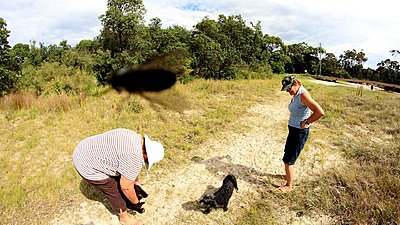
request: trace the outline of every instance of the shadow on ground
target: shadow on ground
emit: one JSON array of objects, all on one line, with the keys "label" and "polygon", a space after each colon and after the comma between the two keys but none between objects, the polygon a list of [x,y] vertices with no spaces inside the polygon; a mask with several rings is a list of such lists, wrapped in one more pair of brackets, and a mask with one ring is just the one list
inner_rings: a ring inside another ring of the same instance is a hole
[{"label": "shadow on ground", "polygon": [[[245,182],[256,185],[257,190],[264,198],[266,193],[271,193],[276,188],[280,186],[277,183],[278,180],[284,180],[284,176],[279,174],[274,174],[257,171],[256,169],[231,162],[232,158],[228,155],[223,156],[215,157],[208,159],[204,159],[198,156],[192,157],[191,161],[195,163],[204,164],[206,165],[206,169],[215,174],[221,177],[221,183],[226,174],[231,174],[235,175],[236,179],[245,181]],[[204,195],[210,194],[215,192],[220,188],[208,185],[202,196],[199,196],[199,199],[194,201],[189,201],[182,204],[183,209],[187,211],[195,211],[202,212],[202,207],[199,201]],[[240,186],[239,189],[240,192]]]},{"label": "shadow on ground", "polygon": [[201,157],[197,156],[192,157],[191,161],[201,164],[205,164],[207,170],[217,175],[221,173],[225,174],[221,176],[221,181],[227,174],[231,174],[235,175],[236,179],[239,179],[251,184],[257,185],[261,188],[263,187],[265,188],[276,187],[275,183],[276,179],[285,179],[282,175],[277,174],[273,174],[262,172],[250,167],[239,164],[231,163],[232,159],[230,155],[226,155],[224,156],[215,157],[208,159],[202,159]]},{"label": "shadow on ground", "polygon": [[200,195],[198,200],[190,201],[187,202],[182,204],[182,208],[186,210],[187,211],[192,211],[203,212],[204,207],[199,203],[200,199],[204,198],[203,197],[203,196],[211,194],[217,191],[218,189],[218,187],[213,187],[215,186],[208,185],[207,188],[202,195],[201,197]]},{"label": "shadow on ground", "polygon": [[103,193],[98,189],[92,185],[88,183],[84,180],[82,179],[80,183],[80,190],[81,192],[87,199],[100,202],[101,203],[105,206],[110,213],[115,214],[113,210],[109,204],[108,201]]}]

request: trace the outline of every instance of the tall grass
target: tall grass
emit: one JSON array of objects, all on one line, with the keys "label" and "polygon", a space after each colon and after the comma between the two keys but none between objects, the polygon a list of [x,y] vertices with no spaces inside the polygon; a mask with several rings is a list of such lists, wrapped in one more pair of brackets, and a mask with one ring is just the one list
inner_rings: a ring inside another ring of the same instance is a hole
[{"label": "tall grass", "polygon": [[340,88],[326,88],[324,92],[320,93],[320,97],[325,103],[325,108],[334,119],[328,119],[323,122],[325,126],[321,134],[332,132],[332,126],[339,135],[332,137],[332,143],[341,151],[345,153],[346,158],[350,159],[352,163],[340,170],[327,171],[325,175],[329,179],[325,179],[330,191],[329,195],[332,200],[326,207],[329,212],[337,215],[342,223],[371,224],[394,224],[400,222],[400,175],[400,119],[400,107],[398,103],[400,99],[399,94],[381,92],[365,91],[360,95],[359,90],[354,94],[355,90]]},{"label": "tall grass", "polygon": [[0,98],[0,109],[9,112],[15,112],[21,110],[26,110],[30,111],[34,110],[43,111],[49,111],[53,112],[60,111],[66,111],[76,106],[84,103],[85,95],[68,95],[64,92],[56,95],[46,95],[38,96],[31,92],[26,92],[24,93],[18,93],[10,94]]}]

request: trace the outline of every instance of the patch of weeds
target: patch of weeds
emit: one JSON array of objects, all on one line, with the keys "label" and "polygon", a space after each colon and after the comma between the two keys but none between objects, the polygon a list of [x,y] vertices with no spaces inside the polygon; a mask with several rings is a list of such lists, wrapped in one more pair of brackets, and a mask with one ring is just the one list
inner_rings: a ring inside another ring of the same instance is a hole
[{"label": "patch of weeds", "polygon": [[0,193],[2,205],[4,204],[4,206],[8,207],[13,206],[17,206],[21,204],[27,196],[27,194],[26,192],[22,187],[18,186],[15,186],[11,187],[7,187],[0,190]]},{"label": "patch of weeds", "polygon": [[35,108],[31,108],[33,109],[29,110],[28,116],[30,120],[32,120],[36,119],[38,112]]},{"label": "patch of weeds", "polygon": [[37,137],[32,137],[27,141],[26,145],[28,149],[32,149],[39,145],[39,143],[40,139]]},{"label": "patch of weeds", "polygon": [[258,201],[257,203],[253,204],[247,212],[240,218],[238,220],[235,224],[240,225],[250,225],[271,224],[275,224],[276,218],[274,217],[273,208],[268,202]]},{"label": "patch of weeds", "polygon": [[9,121],[10,123],[10,121],[15,119],[17,117],[17,113],[14,111],[6,111],[5,113],[5,117],[8,123]]},{"label": "patch of weeds", "polygon": [[127,108],[128,110],[133,112],[136,113],[140,113],[144,108],[140,102],[137,99],[131,98],[127,101],[127,104],[126,102]]}]

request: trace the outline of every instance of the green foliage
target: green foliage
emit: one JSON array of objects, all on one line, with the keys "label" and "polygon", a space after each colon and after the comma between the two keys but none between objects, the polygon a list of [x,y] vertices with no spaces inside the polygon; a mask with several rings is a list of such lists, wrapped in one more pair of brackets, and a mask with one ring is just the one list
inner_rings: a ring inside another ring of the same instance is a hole
[{"label": "green foliage", "polygon": [[6,21],[2,18],[0,18],[0,66],[4,65],[5,61],[5,56],[9,48],[10,48],[8,40],[9,35],[10,31],[6,29],[7,25]]},{"label": "green foliage", "polygon": [[100,84],[105,85],[110,76],[112,71],[113,71],[113,60],[111,56],[111,52],[109,51],[105,51],[99,50],[96,52],[97,58],[96,56],[95,61],[93,69],[96,75],[97,80]]},{"label": "green foliage", "polygon": [[97,82],[94,76],[78,69],[70,68],[62,64],[56,63],[44,63],[42,67],[36,68],[31,66],[23,69],[21,78],[18,80],[17,84],[18,90],[28,91],[32,91],[38,94],[48,94],[71,93],[77,94],[82,93],[90,93],[92,88],[97,87]]},{"label": "green foliage", "polygon": [[267,54],[263,49],[265,44],[259,23],[250,27],[246,26],[245,22],[240,15],[225,17],[224,15],[220,15],[217,22],[206,17],[202,21],[195,25],[195,29],[193,32],[193,39],[191,45],[191,50],[194,55],[192,66],[196,77],[219,79],[235,79],[239,77],[238,74],[239,68],[246,66],[257,73],[257,65],[266,65],[268,57]]},{"label": "green foliage", "polygon": [[[219,15],[217,21],[206,17],[196,24],[191,31],[177,25],[163,28],[161,19],[153,17],[147,27],[143,22],[146,11],[141,0],[108,0],[107,5],[107,11],[99,17],[103,27],[100,35],[92,40],[83,40],[74,47],[69,46],[67,40],[61,41],[58,45],[54,44],[47,46],[34,40],[29,44],[16,44],[12,49],[8,44],[9,33],[4,20],[0,18],[0,60],[2,85],[0,89],[1,95],[14,91],[30,89],[42,93],[46,88],[48,92],[81,92],[71,85],[70,75],[55,79],[52,84],[44,85],[48,74],[36,76],[36,71],[42,69],[46,63],[57,63],[62,66],[88,74],[94,74],[100,84],[106,85],[108,78],[114,70],[147,62],[154,58],[169,54],[178,50],[188,52],[190,56],[176,64],[173,69],[177,74],[177,79],[182,83],[187,83],[195,78],[218,79],[240,79],[261,78],[268,77],[271,72],[279,74],[288,73],[304,73],[317,74],[319,70],[319,56],[326,51],[321,47],[313,47],[304,42],[287,46],[279,37],[263,34],[260,20],[255,24],[246,25],[246,21],[239,15]],[[375,71],[371,69],[363,69],[363,64],[367,59],[364,53],[353,50],[347,50],[337,59],[332,53],[328,53],[321,61],[322,74],[342,78],[350,78],[355,77],[398,84],[400,81],[398,61],[388,59],[378,64],[379,68]],[[60,75],[65,73],[65,68],[61,67]],[[397,50],[391,50],[392,55],[398,54]],[[97,84],[90,88],[96,90]]]},{"label": "green foliage", "polygon": [[283,64],[280,62],[271,62],[270,64],[273,72],[277,74],[283,74],[285,73],[285,69]]},{"label": "green foliage", "polygon": [[17,79],[17,75],[12,71],[0,67],[0,97],[3,96],[13,90],[15,83]]},{"label": "green foliage", "polygon": [[321,49],[310,46],[307,43],[303,42],[302,43],[294,44],[288,46],[288,54],[290,58],[290,62],[288,62],[285,66],[285,71],[289,73],[305,73],[316,74],[316,69],[315,65],[317,65],[319,61],[318,57],[317,57],[320,50]]},{"label": "green foliage", "polygon": [[332,76],[339,78],[351,78],[350,74],[345,70],[343,69],[334,69],[332,72]]},{"label": "green foliage", "polygon": [[25,59],[29,57],[30,52],[29,45],[27,44],[22,44],[20,43],[15,45],[14,44],[13,48],[8,51],[8,60],[7,67],[11,70],[17,72],[15,73],[20,73],[22,69]]},{"label": "green foliage", "polygon": [[93,41],[91,40],[81,40],[75,47],[78,51],[83,52],[92,52],[94,47]]},{"label": "green foliage", "polygon": [[374,80],[379,80],[382,82],[396,84],[400,84],[400,66],[399,62],[394,60],[386,59],[377,64],[378,67],[375,74],[374,75],[373,73],[374,77],[368,76]]},{"label": "green foliage", "polygon": [[356,78],[361,79],[361,72],[363,67],[363,63],[365,63],[368,59],[363,51],[358,52],[354,49],[352,50],[348,50],[343,53],[345,54],[341,54],[339,57],[340,68],[341,68],[347,71],[351,76]]},{"label": "green foliage", "polygon": [[195,36],[192,44],[191,49],[196,49],[195,55],[195,59],[193,61],[192,65],[195,69],[194,68],[194,73],[196,77],[207,78],[205,79],[212,78],[218,79],[227,78],[232,78],[234,74],[224,74],[222,69],[230,70],[228,69],[234,70],[236,66],[232,65],[223,67],[225,58],[223,58],[223,50],[220,44],[217,43],[209,37],[203,34],[200,34]]},{"label": "green foliage", "polygon": [[108,7],[106,13],[99,17],[103,26],[100,36],[99,40],[102,44],[103,48],[111,51],[111,55],[114,56],[114,54],[123,52],[123,51],[132,49],[134,46],[131,44],[136,42],[137,33],[141,24],[143,23],[144,15],[146,11],[144,6],[142,0],[108,0],[107,5]]}]

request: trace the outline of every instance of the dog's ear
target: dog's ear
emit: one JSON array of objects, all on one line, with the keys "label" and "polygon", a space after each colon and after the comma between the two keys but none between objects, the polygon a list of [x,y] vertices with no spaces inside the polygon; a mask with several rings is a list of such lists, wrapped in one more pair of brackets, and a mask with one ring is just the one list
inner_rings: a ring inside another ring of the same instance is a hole
[{"label": "dog's ear", "polygon": [[236,179],[234,175],[229,174],[227,177],[233,184],[235,189],[238,190],[238,187]]}]

